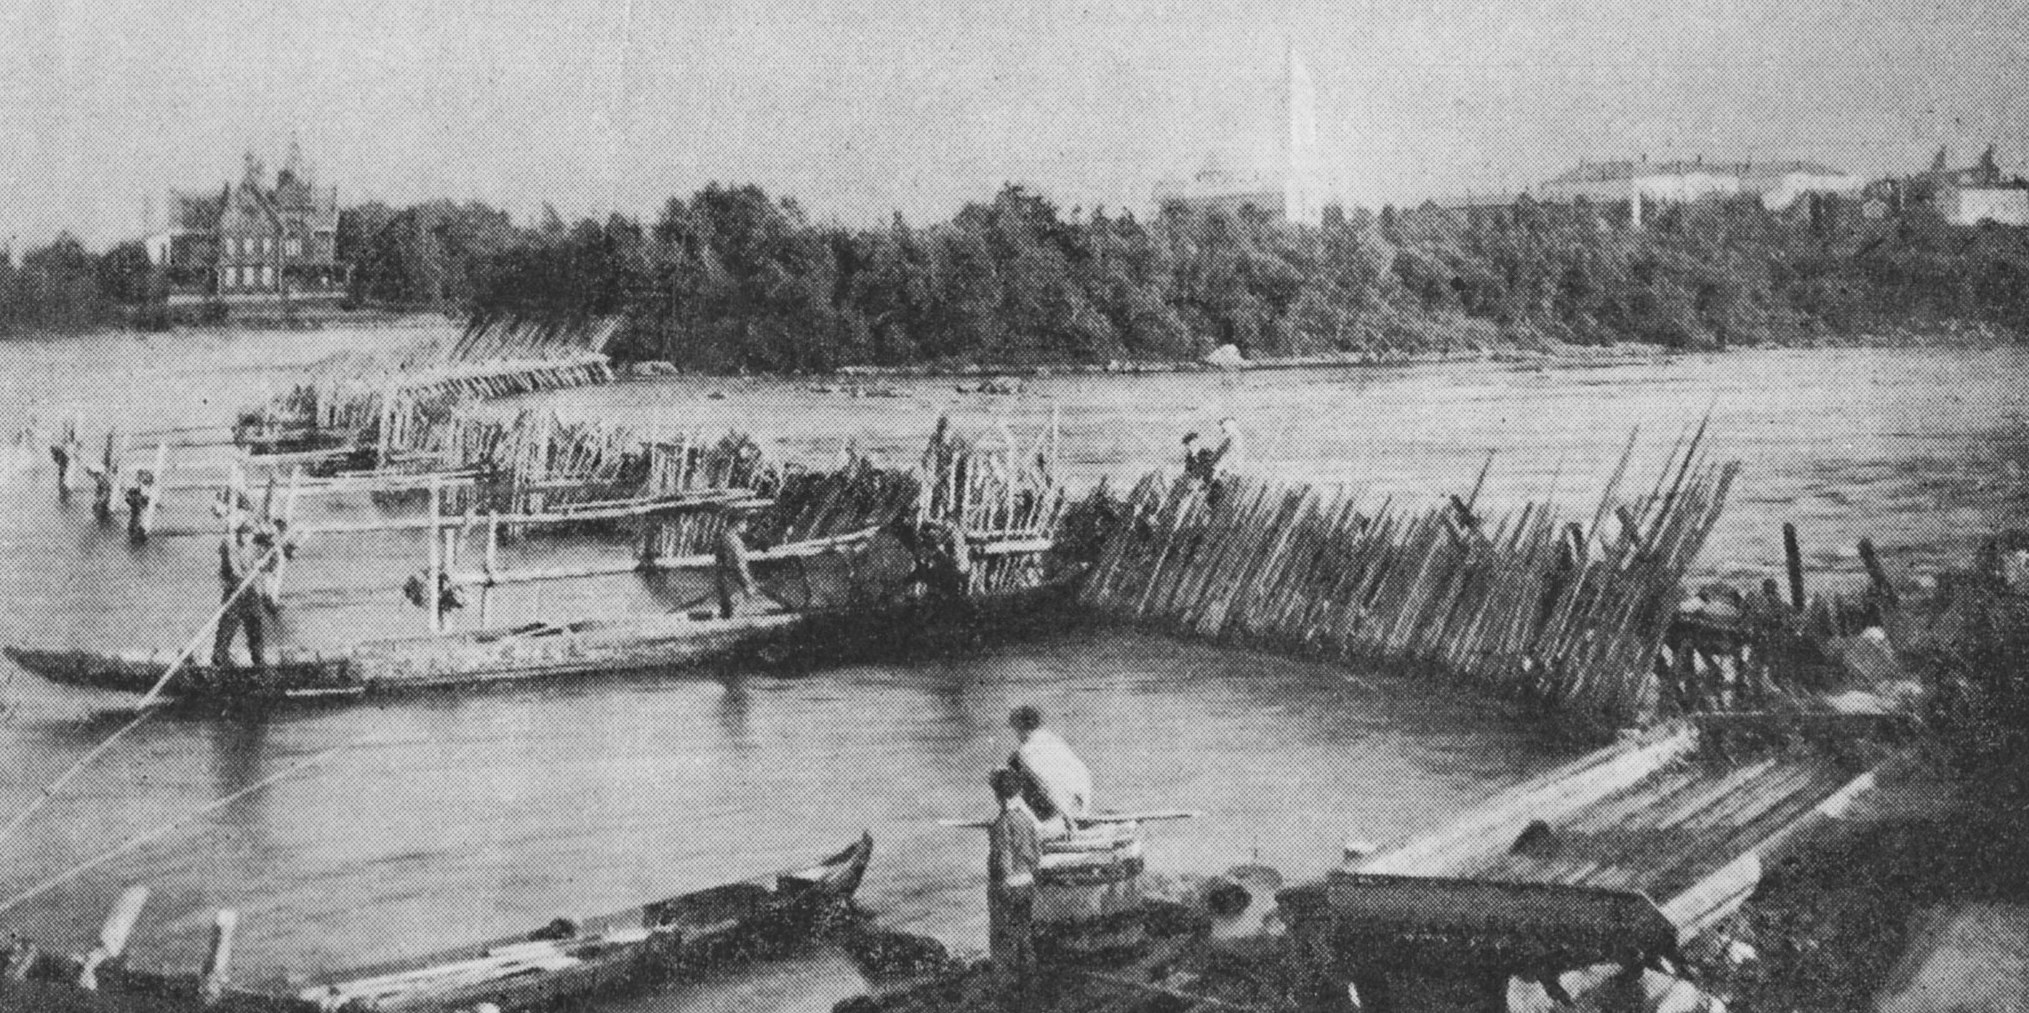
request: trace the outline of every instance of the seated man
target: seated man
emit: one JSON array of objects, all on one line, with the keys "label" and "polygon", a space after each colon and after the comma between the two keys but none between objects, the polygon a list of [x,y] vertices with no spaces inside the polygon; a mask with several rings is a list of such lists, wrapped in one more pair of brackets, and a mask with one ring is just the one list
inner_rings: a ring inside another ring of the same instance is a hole
[{"label": "seated man", "polygon": [[1078,819],[1091,814],[1092,782],[1088,768],[1063,739],[1042,727],[1042,716],[1036,708],[1024,705],[1011,712],[1009,722],[1021,743],[1009,761],[1009,767],[1023,775],[1023,799],[1035,814],[1044,837],[1064,837],[1078,829]]}]

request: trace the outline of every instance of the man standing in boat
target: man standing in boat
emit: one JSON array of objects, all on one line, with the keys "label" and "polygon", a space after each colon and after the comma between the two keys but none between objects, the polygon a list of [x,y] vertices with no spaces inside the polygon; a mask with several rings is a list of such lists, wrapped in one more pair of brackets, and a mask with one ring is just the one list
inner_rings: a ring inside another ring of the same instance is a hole
[{"label": "man standing in boat", "polygon": [[1051,838],[1068,836],[1078,829],[1077,821],[1091,813],[1092,781],[1089,769],[1061,737],[1042,727],[1043,717],[1036,707],[1026,705],[1014,708],[1008,721],[1020,744],[1009,760],[1009,767],[1019,775],[1021,793],[1027,807],[1036,815],[1042,835]]},{"label": "man standing in boat", "polygon": [[714,579],[722,619],[732,618],[741,602],[759,594],[759,588],[752,574],[743,537],[747,527],[747,516],[736,508],[728,508],[715,545],[715,564]]},{"label": "man standing in boat", "polygon": [[264,618],[259,596],[251,578],[265,564],[267,552],[257,549],[251,539],[251,524],[244,515],[235,513],[228,532],[219,545],[219,571],[223,608],[218,622],[211,662],[215,670],[231,667],[231,648],[237,632],[244,627],[251,665],[256,668],[265,668],[262,631]]},{"label": "man standing in boat", "polygon": [[999,811],[989,830],[989,913],[990,951],[993,968],[1000,979],[1005,1009],[1025,1010],[1036,960],[1032,919],[1035,896],[1035,874],[1040,862],[1041,850],[1036,819],[1021,799],[1024,777],[1013,769],[996,769],[989,779]]}]

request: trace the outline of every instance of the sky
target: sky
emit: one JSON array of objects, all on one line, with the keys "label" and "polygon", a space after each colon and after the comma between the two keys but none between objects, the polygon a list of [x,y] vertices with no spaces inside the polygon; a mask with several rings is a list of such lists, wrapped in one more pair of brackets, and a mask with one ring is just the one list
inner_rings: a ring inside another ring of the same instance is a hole
[{"label": "sky", "polygon": [[1275,143],[1286,48],[1295,48],[1317,82],[1320,149],[1340,200],[1372,206],[1529,185],[1587,159],[1813,160],[1866,175],[1919,168],[1941,144],[1962,164],[1996,141],[2004,165],[2022,165],[2029,139],[2029,0],[1838,0],[1786,5],[1753,0],[1237,0],[1002,3],[696,0],[0,0],[0,243],[35,244],[65,229],[96,246],[140,234],[170,188],[213,188],[238,177],[247,150],[278,166],[292,137],[344,203],[477,198],[529,219],[547,202],[566,215],[647,215],[713,181],[754,184],[799,200],[815,219],[855,224],[935,221],[1013,181],[1069,206],[1145,209],[1158,179],[1195,173],[1215,151],[1226,164],[1257,162]]}]

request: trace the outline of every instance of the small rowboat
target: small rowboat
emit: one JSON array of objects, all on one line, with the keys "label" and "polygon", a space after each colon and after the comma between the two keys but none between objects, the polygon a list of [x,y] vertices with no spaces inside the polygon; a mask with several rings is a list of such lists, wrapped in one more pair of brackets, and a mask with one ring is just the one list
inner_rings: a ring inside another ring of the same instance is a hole
[{"label": "small rowboat", "polygon": [[[725,661],[764,664],[786,664],[948,646],[953,634],[968,636],[985,629],[1013,629],[1025,618],[1066,603],[1076,595],[1074,583],[1053,583],[966,599],[956,610],[909,600],[862,608],[835,608],[705,619],[673,613],[365,641],[328,650],[282,649],[268,668],[189,665],[177,671],[161,692],[174,697],[225,702],[340,701],[395,694],[647,672]],[[130,651],[115,653],[6,647],[5,656],[21,668],[53,682],[119,692],[145,693],[163,677],[173,659],[167,652]]]},{"label": "small rowboat", "polygon": [[581,922],[561,918],[526,934],[320,977],[316,984],[265,991],[227,986],[206,1001],[201,975],[178,975],[130,970],[116,963],[96,969],[97,989],[78,988],[79,961],[30,956],[20,976],[0,976],[0,1008],[110,1013],[114,1011],[232,1010],[247,1013],[453,1013],[490,1005],[506,1013],[572,1006],[589,997],[634,989],[787,947],[811,937],[855,894],[871,856],[872,839],[865,835],[851,846],[808,867],[687,894]]}]

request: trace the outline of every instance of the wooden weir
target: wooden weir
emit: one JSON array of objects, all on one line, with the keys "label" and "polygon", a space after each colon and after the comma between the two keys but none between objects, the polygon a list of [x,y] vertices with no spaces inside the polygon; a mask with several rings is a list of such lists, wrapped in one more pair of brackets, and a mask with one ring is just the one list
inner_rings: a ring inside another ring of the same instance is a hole
[{"label": "wooden weir", "polygon": [[1587,526],[1560,524],[1550,503],[1529,503],[1513,516],[1486,519],[1460,498],[1424,510],[1368,501],[1346,490],[1227,476],[1214,488],[1151,474],[1127,498],[1127,520],[1112,538],[1084,592],[1084,603],[1107,614],[1209,637],[1230,636],[1307,654],[1428,664],[1500,693],[1545,705],[1582,727],[1605,731],[1640,723],[1653,716],[1657,697],[1651,665],[1679,596],[1679,585],[1721,512],[1738,465],[1707,463],[1700,453],[1702,431],[1672,453],[1655,488],[1646,496],[1622,497],[1632,439]]}]

